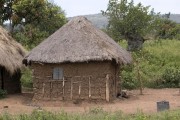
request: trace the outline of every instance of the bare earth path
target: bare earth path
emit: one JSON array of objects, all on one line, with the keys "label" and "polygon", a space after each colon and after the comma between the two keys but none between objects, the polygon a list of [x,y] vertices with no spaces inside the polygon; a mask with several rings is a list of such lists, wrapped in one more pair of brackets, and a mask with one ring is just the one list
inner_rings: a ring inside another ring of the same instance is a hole
[{"label": "bare earth path", "polygon": [[143,90],[144,94],[145,95],[139,95],[139,91],[137,90],[129,91],[130,97],[131,98],[125,99],[118,99],[113,102],[114,103],[96,102],[91,103],[85,102],[83,102],[79,104],[74,104],[71,102],[64,102],[66,103],[60,102],[46,102],[36,103],[36,104],[31,102],[32,96],[31,94],[23,93],[24,94],[14,95],[9,95],[8,98],[7,98],[0,100],[0,114],[4,112],[7,112],[13,114],[30,113],[35,109],[41,108],[49,111],[56,112],[62,110],[66,111],[67,112],[85,112],[94,107],[101,107],[106,111],[116,111],[120,110],[124,112],[125,113],[135,113],[139,110],[141,110],[145,113],[149,113],[149,114],[157,112],[157,109],[156,102],[165,100],[170,102],[170,109],[180,109],[180,98],[179,89],[147,89],[147,88]]}]

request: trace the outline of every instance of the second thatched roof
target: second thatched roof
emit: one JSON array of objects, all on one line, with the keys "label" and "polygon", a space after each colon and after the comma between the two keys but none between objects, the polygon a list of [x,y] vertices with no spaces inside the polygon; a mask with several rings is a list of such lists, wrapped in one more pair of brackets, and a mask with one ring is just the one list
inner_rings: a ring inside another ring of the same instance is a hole
[{"label": "second thatched roof", "polygon": [[24,59],[24,63],[28,64],[31,62],[53,63],[74,62],[78,62],[99,61],[103,61],[107,60],[111,61],[114,60],[119,64],[126,64],[131,63],[132,59],[130,54],[126,50],[121,47],[111,38],[103,32],[92,25],[93,24],[84,17],[75,17],[70,21],[45,40],[39,45],[32,50]]},{"label": "second thatched roof", "polygon": [[1,26],[0,27],[0,66],[3,67],[12,74],[17,70],[21,68],[23,64],[22,65],[22,61],[25,56],[26,52],[24,48],[10,36],[6,30]]}]

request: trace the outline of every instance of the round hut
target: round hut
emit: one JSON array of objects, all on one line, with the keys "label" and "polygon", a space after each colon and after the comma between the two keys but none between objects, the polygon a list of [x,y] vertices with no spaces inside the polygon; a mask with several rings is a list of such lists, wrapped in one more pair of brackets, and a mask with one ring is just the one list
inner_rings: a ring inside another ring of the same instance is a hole
[{"label": "round hut", "polygon": [[23,63],[27,65],[30,65],[33,70],[34,98],[36,100],[75,100],[79,99],[86,100],[90,100],[94,99],[110,101],[115,99],[116,95],[119,91],[120,86],[119,84],[120,80],[119,75],[121,65],[131,63],[132,60],[131,55],[111,38],[103,32],[92,25],[93,24],[84,17],[75,17],[49,37],[36,47],[24,58]]},{"label": "round hut", "polygon": [[0,89],[2,89],[7,90],[8,94],[17,93],[21,92],[21,88],[20,81],[21,74],[20,70],[23,64],[22,63],[23,58],[25,55],[25,51],[23,47],[12,38],[4,28],[0,26]]}]

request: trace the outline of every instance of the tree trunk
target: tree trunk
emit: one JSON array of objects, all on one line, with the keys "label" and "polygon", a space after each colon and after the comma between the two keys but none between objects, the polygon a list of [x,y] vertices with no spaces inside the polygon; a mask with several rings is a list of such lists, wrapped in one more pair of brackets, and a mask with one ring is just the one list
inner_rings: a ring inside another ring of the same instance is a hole
[{"label": "tree trunk", "polygon": [[137,37],[128,37],[127,39],[128,43],[128,47],[127,50],[130,51],[137,51],[142,49],[144,41],[144,38],[140,36],[139,37],[135,36]]}]

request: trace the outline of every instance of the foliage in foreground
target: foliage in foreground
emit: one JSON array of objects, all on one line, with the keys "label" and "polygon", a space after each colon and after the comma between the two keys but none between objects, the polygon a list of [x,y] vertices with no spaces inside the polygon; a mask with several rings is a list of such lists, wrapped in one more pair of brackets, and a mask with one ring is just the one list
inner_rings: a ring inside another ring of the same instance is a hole
[{"label": "foliage in foreground", "polygon": [[138,71],[140,75],[140,79],[141,79],[145,87],[157,88],[172,87],[179,87],[180,79],[180,56],[179,51],[180,41],[176,40],[157,40],[155,41],[146,41],[144,45],[146,46],[141,50],[142,51],[132,53],[134,61],[133,65],[127,66],[125,67],[122,73],[123,85],[125,88],[132,89],[136,88],[140,86],[139,84]]},{"label": "foliage in foreground", "polygon": [[[15,115],[13,116],[6,113],[0,116],[0,120],[179,120],[180,118],[180,110],[172,111],[167,111],[151,115],[144,114],[144,113],[140,111],[135,114],[131,115],[127,115],[122,113],[121,111],[111,112],[106,112],[101,109],[97,108],[100,110],[97,112],[93,112],[90,110],[89,112],[85,113],[73,113],[59,112],[55,113],[44,111],[33,111],[32,114],[28,115],[29,114],[23,114],[15,116]],[[96,107],[95,109],[97,109]]]}]

